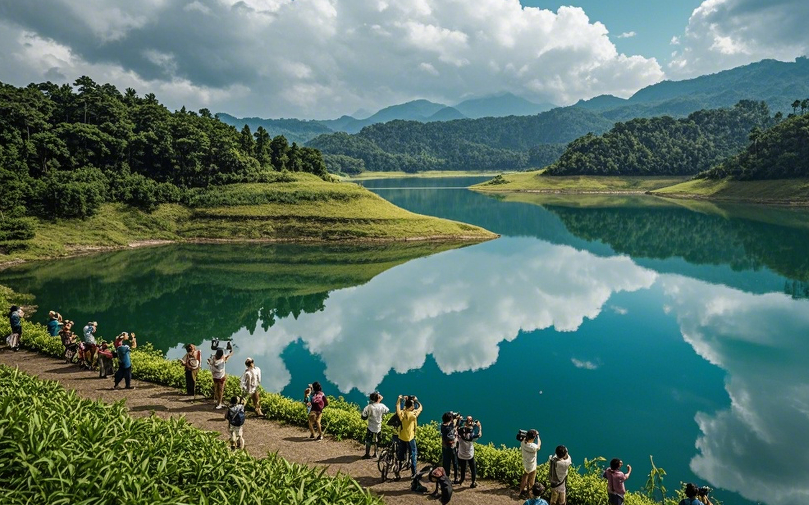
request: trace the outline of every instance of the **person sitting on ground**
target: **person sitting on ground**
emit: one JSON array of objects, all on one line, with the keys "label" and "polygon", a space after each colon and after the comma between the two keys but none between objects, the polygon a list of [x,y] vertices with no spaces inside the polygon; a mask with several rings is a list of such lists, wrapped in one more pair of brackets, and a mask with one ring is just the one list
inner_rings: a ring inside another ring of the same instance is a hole
[{"label": "person sitting on ground", "polygon": [[226,371],[226,363],[233,354],[233,350],[229,348],[229,352],[226,356],[222,348],[216,350],[215,354],[208,359],[208,363],[212,374],[214,385],[214,397],[215,409],[221,409],[225,407],[223,400],[225,384],[227,378]]},{"label": "person sitting on ground", "polygon": [[65,348],[64,357],[66,363],[71,363],[78,350],[78,345],[75,340],[75,335],[72,331],[73,322],[69,320],[66,320],[59,333],[62,344]]},{"label": "person sitting on ground", "polygon": [[243,426],[245,421],[244,404],[244,400],[236,395],[230,398],[230,403],[225,414],[225,418],[229,424],[229,436],[231,451],[239,448],[244,449],[245,445],[243,434]]},{"label": "person sitting on ground", "polygon": [[24,317],[24,312],[22,308],[15,305],[11,305],[8,316],[11,329],[11,334],[6,339],[8,346],[15,351],[19,349],[22,333],[22,320]]},{"label": "person sitting on ground", "polygon": [[609,505],[623,505],[624,500],[624,496],[626,492],[624,483],[630,476],[632,469],[631,465],[627,465],[628,470],[625,474],[619,470],[623,466],[623,462],[618,458],[613,458],[610,463],[610,467],[605,470],[602,476],[608,480],[608,499]]},{"label": "person sitting on ground", "polygon": [[310,432],[310,438],[315,438],[315,427],[317,432],[317,441],[321,441],[323,438],[323,433],[321,423],[321,418],[323,410],[328,406],[328,400],[326,396],[323,392],[320,383],[316,381],[312,383],[312,387],[313,393],[310,402],[311,409],[308,416],[308,421]]},{"label": "person sitting on ground", "polygon": [[369,395],[369,403],[363,410],[361,415],[363,419],[367,419],[367,431],[365,439],[365,453],[363,459],[371,459],[370,450],[372,444],[374,447],[373,457],[377,457],[377,450],[381,433],[382,419],[383,415],[389,412],[388,407],[381,403],[383,398],[380,393],[375,391]]},{"label": "person sitting on ground", "polygon": [[114,374],[113,363],[113,353],[110,351],[106,342],[103,342],[99,348],[98,353],[99,378],[106,378],[110,374]]},{"label": "person sitting on ground", "polygon": [[123,379],[125,382],[125,389],[135,389],[131,385],[131,371],[132,367],[131,358],[131,350],[137,347],[136,335],[132,334],[132,342],[131,347],[125,343],[129,339],[129,335],[127,333],[123,333],[122,338],[123,343],[116,349],[119,362],[119,369],[115,373],[115,380],[113,389],[118,389],[118,385]]},{"label": "person sitting on ground", "polygon": [[96,361],[97,344],[96,343],[95,334],[97,330],[98,323],[94,321],[90,321],[83,329],[84,360],[88,369],[94,368]]},{"label": "person sitting on ground", "polygon": [[556,447],[555,454],[549,457],[549,479],[551,491],[550,505],[565,505],[566,501],[566,481],[569,468],[571,465],[571,459],[567,449],[563,444]]},{"label": "person sitting on ground", "polygon": [[545,490],[545,487],[541,483],[537,482],[532,486],[531,491],[531,498],[526,500],[523,505],[548,505],[548,502],[541,497]]},{"label": "person sitting on ground", "polygon": [[54,311],[49,311],[49,320],[47,324],[47,330],[50,335],[54,337],[58,336],[63,324],[61,315]]},{"label": "person sitting on ground", "polygon": [[201,367],[201,351],[197,349],[193,343],[190,343],[185,346],[187,352],[180,360],[185,369],[185,374],[186,394],[189,396],[195,396],[196,390],[196,384],[198,372]]},{"label": "person sitting on ground", "polygon": [[434,482],[436,486],[432,494],[434,496],[438,496],[439,490],[440,488],[440,502],[445,505],[451,500],[453,489],[448,476],[443,467],[437,467],[431,470],[428,477],[430,482]]},{"label": "person sitting on ground", "polygon": [[259,385],[261,381],[261,369],[255,365],[253,358],[248,357],[245,362],[246,369],[241,378],[240,384],[242,391],[246,398],[250,398],[252,400],[254,409],[257,416],[263,416],[263,413],[261,409]]},{"label": "person sitting on ground", "polygon": [[[398,435],[398,439],[397,458],[401,464],[405,457],[405,453],[409,450],[410,454],[410,461],[409,466],[413,475],[416,475],[417,457],[417,448],[415,439],[417,424],[417,419],[423,409],[416,396],[408,396],[404,403],[404,410],[401,406],[404,398],[401,394],[396,401],[396,415],[401,419],[401,428]],[[397,468],[394,472],[398,479],[400,468]]]},{"label": "person sitting on ground", "polygon": [[460,467],[460,477],[459,484],[463,483],[465,479],[467,464],[469,465],[471,474],[471,481],[470,488],[477,488],[476,479],[476,462],[474,456],[474,441],[482,436],[482,426],[479,420],[475,422],[472,416],[467,416],[464,424],[458,430],[458,456]]},{"label": "person sitting on ground", "polygon": [[535,481],[537,464],[537,453],[541,446],[541,441],[538,434],[538,430],[531,429],[527,431],[525,438],[521,442],[521,449],[524,471],[520,484],[520,498],[527,497],[528,493],[533,487]]},{"label": "person sitting on ground", "polygon": [[685,489],[686,498],[680,501],[678,505],[712,505],[706,493],[705,495],[699,496],[699,488],[695,484],[691,483],[687,483]]}]

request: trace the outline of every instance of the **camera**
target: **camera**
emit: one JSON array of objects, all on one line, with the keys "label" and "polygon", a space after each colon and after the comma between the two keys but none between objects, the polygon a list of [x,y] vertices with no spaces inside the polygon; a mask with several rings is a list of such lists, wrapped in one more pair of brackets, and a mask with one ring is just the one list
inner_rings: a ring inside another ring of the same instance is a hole
[{"label": "camera", "polygon": [[700,486],[702,487],[698,487],[697,492],[699,496],[706,496],[710,494],[712,490],[710,487],[706,486]]},{"label": "camera", "polygon": [[228,350],[232,350],[233,349],[232,345],[232,341],[228,340],[224,341],[220,341],[220,339],[216,338],[212,338],[211,347],[212,350],[215,351],[221,349],[220,343],[224,342],[226,344],[225,348]]},{"label": "camera", "polygon": [[520,429],[516,435],[516,439],[521,442],[527,439],[528,432],[529,431]]}]

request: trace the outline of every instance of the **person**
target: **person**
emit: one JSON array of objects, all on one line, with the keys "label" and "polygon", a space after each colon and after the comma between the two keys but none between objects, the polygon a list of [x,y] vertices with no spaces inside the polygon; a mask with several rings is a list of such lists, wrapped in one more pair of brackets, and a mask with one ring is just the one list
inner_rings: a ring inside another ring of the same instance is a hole
[{"label": "person", "polygon": [[310,432],[310,438],[315,438],[315,427],[317,430],[317,441],[321,441],[323,438],[323,434],[321,424],[321,418],[323,410],[328,406],[328,400],[325,394],[323,393],[322,388],[319,382],[316,381],[312,383],[312,394],[309,403],[310,411],[308,415],[308,421]]},{"label": "person", "polygon": [[442,416],[442,423],[440,428],[442,445],[442,464],[445,474],[449,476],[451,465],[455,470],[455,476],[453,483],[457,484],[457,430],[457,415],[453,412],[445,412]]},{"label": "person", "polygon": [[252,400],[255,412],[257,416],[264,416],[261,407],[259,386],[261,381],[261,369],[255,365],[253,358],[248,357],[245,362],[246,369],[241,378],[240,384],[244,395]]},{"label": "person", "polygon": [[8,317],[11,329],[11,333],[7,338],[7,343],[10,348],[15,351],[19,349],[22,333],[22,320],[24,316],[24,312],[22,308],[15,305],[11,305]]},{"label": "person", "polygon": [[[406,397],[399,395],[396,404],[396,415],[400,418],[401,426],[398,436],[397,459],[401,462],[404,460],[405,454],[409,449],[410,455],[410,465],[412,475],[416,475],[417,455],[417,448],[415,438],[418,417],[422,411],[423,407],[415,396],[407,396],[404,402],[404,409],[402,409],[402,400]],[[400,468],[394,471],[398,479]]]},{"label": "person", "polygon": [[571,465],[571,459],[567,449],[563,444],[556,447],[555,454],[549,457],[549,479],[551,490],[550,505],[565,505],[566,501],[566,482],[569,469]]},{"label": "person", "polygon": [[225,368],[227,362],[233,354],[233,350],[229,348],[229,353],[225,356],[223,349],[218,348],[213,356],[208,359],[208,363],[212,374],[214,385],[214,397],[215,409],[221,409],[225,407],[223,400],[225,384],[227,376]]},{"label": "person", "polygon": [[118,385],[122,379],[125,381],[125,389],[135,389],[131,385],[131,370],[132,366],[131,359],[131,350],[137,347],[136,335],[132,334],[132,342],[131,346],[125,343],[129,338],[129,334],[123,332],[122,337],[122,343],[116,350],[119,361],[119,368],[115,373],[115,380],[113,389],[118,389]]},{"label": "person", "polygon": [[62,343],[65,348],[64,356],[66,363],[71,363],[78,350],[78,345],[75,341],[75,335],[72,331],[73,322],[69,320],[66,320],[59,333]]},{"label": "person", "polygon": [[96,356],[97,346],[95,336],[97,329],[98,323],[94,321],[90,321],[83,329],[84,360],[88,369],[94,368],[96,361]]},{"label": "person", "polygon": [[200,368],[201,368],[201,351],[197,349],[193,343],[188,343],[185,347],[186,353],[180,360],[184,367],[185,373],[186,395],[195,396],[197,376]]},{"label": "person", "polygon": [[474,456],[474,441],[482,436],[482,426],[479,420],[475,421],[471,416],[467,416],[464,424],[458,430],[458,456],[460,467],[460,478],[458,483],[462,484],[465,480],[467,464],[469,465],[471,476],[470,488],[477,488],[476,479],[476,462]]},{"label": "person", "polygon": [[110,374],[114,374],[113,365],[113,354],[108,348],[107,343],[102,343],[98,351],[99,378],[106,378]]},{"label": "person", "polygon": [[439,490],[440,488],[440,502],[445,505],[451,500],[453,489],[444,467],[435,467],[429,474],[428,478],[430,482],[434,482],[436,486],[432,494],[434,496],[438,496]]},{"label": "person", "polygon": [[687,483],[685,490],[686,498],[680,501],[678,505],[712,505],[708,497],[707,493],[701,494],[699,493],[700,489],[696,485],[692,483]]},{"label": "person", "polygon": [[371,446],[374,445],[374,450],[373,457],[377,457],[378,446],[381,433],[382,417],[389,412],[389,408],[382,403],[383,396],[379,392],[375,391],[369,395],[369,402],[362,411],[361,415],[363,419],[367,419],[367,431],[365,439],[365,453],[362,459],[367,459],[371,458],[370,451]]},{"label": "person", "polygon": [[307,418],[311,411],[311,403],[312,385],[308,383],[307,387],[304,392],[304,397],[303,402],[306,407],[306,412]]},{"label": "person", "polygon": [[229,437],[231,450],[235,450],[238,448],[244,449],[245,444],[243,434],[243,426],[245,421],[244,406],[244,400],[234,395],[230,400],[230,404],[225,414],[225,418],[229,424]]},{"label": "person", "polygon": [[618,458],[613,458],[610,463],[610,467],[605,470],[603,475],[608,481],[608,503],[611,505],[622,505],[624,501],[624,496],[626,492],[624,483],[630,476],[632,469],[631,465],[627,465],[627,472],[623,474],[620,470],[624,463]]},{"label": "person", "polygon": [[538,430],[531,429],[526,432],[526,435],[521,442],[521,449],[524,471],[520,484],[520,497],[526,497],[533,486],[535,481],[537,464],[537,453],[541,445],[541,441],[538,434]]},{"label": "person", "polygon": [[537,482],[531,487],[531,498],[527,499],[524,503],[524,505],[548,505],[548,502],[541,497],[545,490],[545,487],[541,483]]},{"label": "person", "polygon": [[62,317],[61,315],[54,311],[49,311],[49,320],[47,324],[47,330],[49,334],[54,337],[59,336],[60,329],[63,326]]}]

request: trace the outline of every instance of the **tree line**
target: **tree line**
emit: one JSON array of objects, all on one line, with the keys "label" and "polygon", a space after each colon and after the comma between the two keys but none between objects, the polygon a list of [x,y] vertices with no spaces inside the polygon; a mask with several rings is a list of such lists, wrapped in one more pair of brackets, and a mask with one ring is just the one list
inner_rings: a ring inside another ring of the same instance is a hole
[{"label": "tree line", "polygon": [[99,84],[84,75],[71,85],[58,85],[48,82],[20,87],[0,83],[0,184],[3,196],[0,202],[0,240],[23,237],[25,225],[13,219],[31,215],[43,218],[83,218],[92,214],[103,202],[122,202],[149,210],[161,203],[185,202],[194,189],[240,182],[266,182],[276,180],[286,172],[310,172],[325,178],[327,171],[322,156],[316,149],[288,143],[283,136],[271,137],[261,126],[253,134],[247,126],[240,131],[220,121],[207,109],[169,111],[151,92],[141,97],[130,87],[122,93],[112,84]]}]

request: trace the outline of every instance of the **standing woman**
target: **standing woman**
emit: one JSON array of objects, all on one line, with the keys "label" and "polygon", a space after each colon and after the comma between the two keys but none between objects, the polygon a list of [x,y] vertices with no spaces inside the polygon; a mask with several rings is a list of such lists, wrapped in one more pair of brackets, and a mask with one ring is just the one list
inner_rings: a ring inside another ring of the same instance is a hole
[{"label": "standing woman", "polygon": [[241,378],[241,387],[244,396],[252,399],[255,411],[258,416],[263,416],[263,413],[261,409],[259,387],[261,380],[261,371],[259,367],[255,366],[253,358],[248,357],[245,362],[246,369]]},{"label": "standing woman", "polygon": [[194,344],[190,343],[185,346],[187,353],[180,360],[184,366],[185,372],[186,394],[190,396],[195,396],[196,388],[196,384],[198,372],[201,366],[201,352],[196,348]]},{"label": "standing woman", "polygon": [[474,458],[474,440],[482,436],[482,427],[480,421],[475,422],[472,416],[467,416],[464,425],[458,429],[458,457],[460,465],[460,478],[459,485],[465,481],[467,463],[471,472],[471,482],[470,487],[473,488],[477,487],[476,480],[476,462]]},{"label": "standing woman", "polygon": [[49,311],[49,320],[47,324],[48,333],[54,337],[59,336],[60,331],[63,324],[61,315],[53,311]]},{"label": "standing woman", "polygon": [[97,345],[95,337],[95,334],[97,330],[98,323],[94,321],[90,321],[83,329],[83,339],[85,350],[85,356],[86,367],[89,369],[94,369],[96,358]]},{"label": "standing woman", "polygon": [[216,354],[207,360],[212,374],[214,385],[214,401],[216,404],[216,409],[220,409],[224,408],[223,399],[226,377],[225,364],[232,355],[233,352],[231,348],[226,356],[221,348],[220,348],[216,350]]},{"label": "standing woman", "polygon": [[9,313],[9,319],[11,330],[11,335],[8,337],[7,342],[10,348],[15,351],[19,349],[22,333],[22,328],[21,323],[24,316],[24,311],[19,307],[15,305],[11,305]]}]

